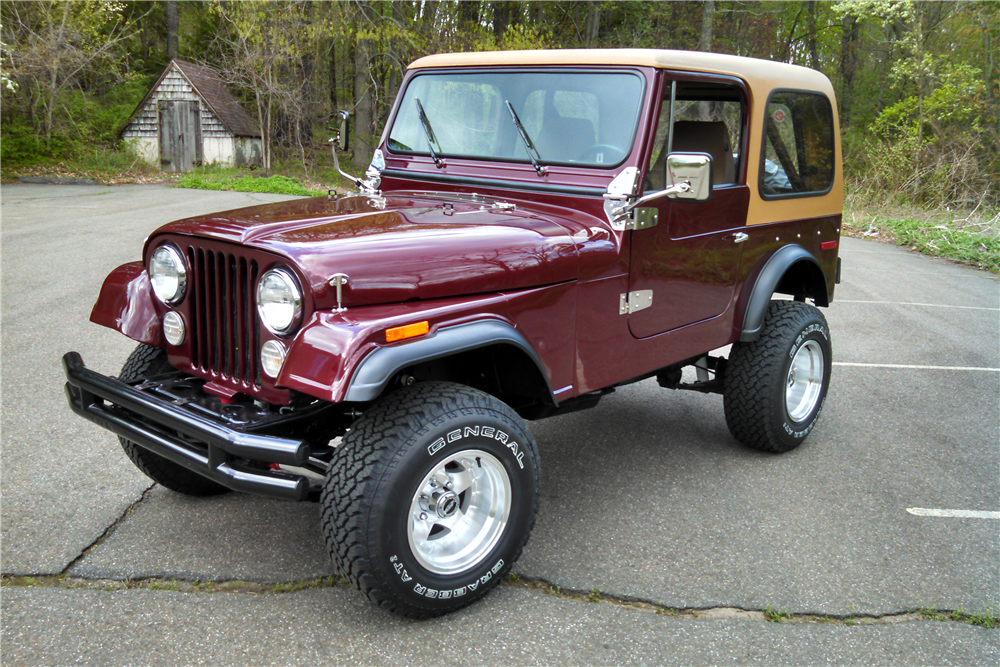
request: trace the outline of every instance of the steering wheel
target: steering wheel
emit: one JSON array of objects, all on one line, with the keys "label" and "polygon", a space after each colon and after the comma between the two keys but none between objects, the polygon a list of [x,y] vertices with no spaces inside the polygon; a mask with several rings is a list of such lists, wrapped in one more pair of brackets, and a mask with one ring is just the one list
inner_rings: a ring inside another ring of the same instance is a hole
[{"label": "steering wheel", "polygon": [[[624,157],[624,151],[620,148],[609,144],[597,143],[584,150],[574,161],[577,162],[584,162],[592,164],[614,164]],[[604,162],[599,163],[595,161],[599,153],[605,152]],[[606,155],[610,153],[610,158]]]}]

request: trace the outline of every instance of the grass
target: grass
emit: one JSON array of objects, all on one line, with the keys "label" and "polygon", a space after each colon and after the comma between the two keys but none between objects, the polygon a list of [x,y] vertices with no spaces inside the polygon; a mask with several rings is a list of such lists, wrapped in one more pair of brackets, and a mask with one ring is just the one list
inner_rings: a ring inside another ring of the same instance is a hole
[{"label": "grass", "polygon": [[27,576],[5,576],[0,579],[0,585],[4,588],[27,587],[51,587],[107,591],[134,590],[146,590],[191,593],[240,593],[266,595],[278,595],[292,593],[304,590],[350,586],[346,580],[333,576],[273,584],[264,584],[237,580],[213,581],[165,579],[155,578],[136,580],[91,580],[68,577],[64,575],[35,577]]},{"label": "grass", "polygon": [[[29,162],[5,160],[0,164],[0,180],[7,182],[26,176],[87,178],[108,185],[131,183],[156,183],[175,182],[176,187],[311,196],[326,195],[328,189],[353,190],[353,185],[335,170],[329,148],[319,142],[307,149],[305,156],[273,157],[271,176],[265,177],[259,169],[252,169],[209,165],[184,174],[160,171],[157,167],[146,162],[126,148],[92,148],[72,158],[55,159],[36,157]],[[350,156],[343,153],[340,161],[347,171],[363,175],[363,170],[349,168]]]},{"label": "grass", "polygon": [[792,616],[784,610],[780,611],[777,611],[771,608],[768,604],[763,611],[764,614],[767,621],[776,623],[780,623],[786,620],[790,620]]},{"label": "grass", "polygon": [[163,182],[171,179],[172,175],[161,171],[127,150],[119,150],[104,148],[96,148],[78,157],[71,159],[58,159],[42,158],[29,164],[20,164],[13,162],[0,164],[0,179],[6,182],[29,176],[72,178],[87,178],[109,185],[129,183],[148,183]]},{"label": "grass", "polygon": [[845,208],[843,231],[846,235],[897,244],[925,254],[945,258],[1000,274],[1000,211],[953,212],[946,209],[929,211],[916,208],[862,206],[854,205],[849,197]]},{"label": "grass", "polygon": [[926,619],[936,621],[954,621],[967,623],[988,629],[1000,628],[1000,617],[995,609],[990,609],[983,613],[977,614],[964,612],[960,607],[958,610],[942,611],[924,608],[920,610],[920,614]]},{"label": "grass", "polygon": [[267,193],[306,196],[318,196],[327,194],[326,190],[312,189],[305,186],[297,179],[282,175],[263,176],[247,170],[238,168],[203,167],[183,175],[174,187],[210,190],[227,190],[244,192]]}]

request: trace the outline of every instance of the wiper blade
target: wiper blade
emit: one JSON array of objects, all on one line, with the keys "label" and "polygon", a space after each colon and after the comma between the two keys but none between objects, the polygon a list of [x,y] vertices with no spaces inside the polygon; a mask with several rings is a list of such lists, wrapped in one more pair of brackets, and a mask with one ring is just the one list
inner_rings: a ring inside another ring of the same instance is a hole
[{"label": "wiper blade", "polygon": [[540,163],[541,158],[538,152],[519,119],[513,107],[509,101],[505,99],[505,104],[509,112],[513,122],[524,144],[530,160],[538,175],[542,177],[545,173],[545,167]]},{"label": "wiper blade", "polygon": [[435,151],[433,145],[437,140],[419,98],[415,99],[418,111],[418,116],[428,142],[428,147],[432,158],[435,164],[438,168],[442,167],[442,161]]}]

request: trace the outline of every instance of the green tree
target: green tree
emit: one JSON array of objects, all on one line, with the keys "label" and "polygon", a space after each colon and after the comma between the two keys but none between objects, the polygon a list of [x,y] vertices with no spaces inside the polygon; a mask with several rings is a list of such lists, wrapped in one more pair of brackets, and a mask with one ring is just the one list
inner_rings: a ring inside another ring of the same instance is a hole
[{"label": "green tree", "polygon": [[7,78],[17,84],[15,90],[7,90],[22,97],[13,100],[26,110],[32,124],[44,138],[45,146],[49,149],[58,122],[77,123],[64,95],[71,90],[94,89],[99,85],[107,86],[127,78],[130,73],[122,66],[123,46],[136,30],[135,21],[126,19],[122,12],[123,3],[98,1],[64,2],[49,0],[45,2],[5,2],[0,9],[8,65]]}]

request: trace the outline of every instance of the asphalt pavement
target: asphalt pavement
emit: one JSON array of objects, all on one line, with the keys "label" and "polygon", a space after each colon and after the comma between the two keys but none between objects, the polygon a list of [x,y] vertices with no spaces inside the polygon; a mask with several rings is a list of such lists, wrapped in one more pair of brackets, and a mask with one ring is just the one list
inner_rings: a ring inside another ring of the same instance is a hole
[{"label": "asphalt pavement", "polygon": [[[835,361],[831,389],[819,424],[802,447],[780,457],[749,450],[734,441],[725,427],[721,397],[661,389],[653,380],[622,388],[594,409],[530,424],[540,449],[544,477],[537,527],[516,569],[522,582],[503,584],[480,604],[424,624],[400,620],[375,608],[353,589],[309,582],[335,574],[318,531],[318,507],[233,494],[209,499],[189,499],[152,484],[124,456],[114,436],[69,412],[63,393],[60,355],[74,349],[97,371],[115,375],[134,344],[119,334],[88,322],[89,313],[107,272],[140,256],[143,238],[158,225],[180,217],[284,199],[276,195],[179,190],[161,186],[4,185],[0,191],[2,382],[0,565],[6,583],[0,594],[2,664],[143,664],[434,663],[995,664],[1000,660],[1000,632],[962,622],[929,620],[934,611],[1000,615],[1000,519],[916,514],[907,509],[1000,512],[1000,284],[994,275],[874,242],[843,238],[843,280],[826,315],[831,328]],[[141,590],[129,587],[141,582],[256,582],[246,589]]]}]

